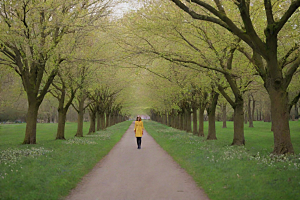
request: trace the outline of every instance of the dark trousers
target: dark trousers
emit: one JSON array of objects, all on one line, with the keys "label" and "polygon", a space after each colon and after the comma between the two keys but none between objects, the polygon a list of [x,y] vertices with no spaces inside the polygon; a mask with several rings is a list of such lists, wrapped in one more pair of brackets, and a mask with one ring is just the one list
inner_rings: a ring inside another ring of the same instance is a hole
[{"label": "dark trousers", "polygon": [[141,139],[143,138],[139,137],[136,137],[137,141],[137,144],[138,148],[141,148]]}]

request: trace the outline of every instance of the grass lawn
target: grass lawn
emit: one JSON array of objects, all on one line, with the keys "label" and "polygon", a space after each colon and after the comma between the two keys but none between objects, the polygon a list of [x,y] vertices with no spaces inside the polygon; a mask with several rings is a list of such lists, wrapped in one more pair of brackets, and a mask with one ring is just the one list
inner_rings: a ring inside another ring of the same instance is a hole
[{"label": "grass lawn", "polygon": [[[19,199],[26,200],[49,199],[53,200],[62,198],[67,195],[71,189],[75,187],[82,177],[90,171],[97,162],[101,160],[121,138],[132,122],[133,121],[126,121],[110,127],[105,131],[100,131],[92,135],[86,135],[82,138],[74,138],[77,127],[77,123],[66,123],[66,140],[55,140],[57,124],[38,124],[37,129],[37,145],[22,145],[25,133],[25,124],[16,124],[0,125],[0,199],[8,200]],[[89,124],[85,122],[84,127],[84,133],[87,133]]]},{"label": "grass lawn", "polygon": [[272,124],[263,122],[254,122],[255,128],[250,128],[245,126],[245,137],[246,143],[245,147],[230,146],[233,139],[233,122],[227,122],[227,128],[222,129],[222,122],[216,122],[217,134],[218,140],[212,141],[208,141],[200,137],[194,136],[190,133],[183,132],[152,121],[143,121],[147,131],[174,159],[177,162],[192,176],[199,186],[203,188],[211,200],[251,200],[256,199],[273,200],[280,199],[291,200],[300,199],[300,121],[290,122],[292,141],[296,155],[280,156],[269,156],[273,149],[273,134],[270,130]]}]

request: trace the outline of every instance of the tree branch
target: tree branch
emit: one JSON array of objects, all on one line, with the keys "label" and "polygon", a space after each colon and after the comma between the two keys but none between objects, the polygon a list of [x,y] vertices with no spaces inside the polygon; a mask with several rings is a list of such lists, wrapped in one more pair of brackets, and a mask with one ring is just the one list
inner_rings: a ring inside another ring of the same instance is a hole
[{"label": "tree branch", "polygon": [[299,91],[298,96],[297,94],[289,105],[289,112],[290,112],[293,106],[294,105],[299,101],[300,97],[300,93]]},{"label": "tree branch", "polygon": [[288,65],[287,60],[288,58],[292,53],[300,48],[299,44],[295,43],[295,45],[287,52],[285,56],[282,57],[279,61],[279,67],[281,67],[281,69],[284,68],[284,65],[285,67],[287,63]]},{"label": "tree branch", "polygon": [[285,85],[287,88],[290,83],[295,72],[296,72],[300,65],[300,55],[298,55],[298,57],[291,66],[286,73],[285,81]]},{"label": "tree branch", "polygon": [[172,80],[164,75],[162,74],[160,74],[149,69],[149,68],[136,64],[132,64],[139,68],[144,69],[152,73],[161,78],[163,78],[169,81],[170,82],[172,82]]},{"label": "tree branch", "polygon": [[221,0],[214,0],[217,7],[220,13],[224,13],[222,14],[226,15],[226,13],[221,2],[219,1]]},{"label": "tree branch", "polygon": [[[265,47],[264,42],[260,39],[255,30],[253,26],[253,24],[251,20],[248,5],[249,7],[249,1],[248,3],[244,0],[240,0],[238,6],[243,22],[244,26],[246,30],[246,34],[250,37],[254,44],[253,46],[263,54],[261,55],[265,55],[264,50],[265,52]],[[249,44],[246,40],[245,42],[246,42]],[[242,39],[244,38],[239,37]]]},{"label": "tree branch", "polygon": [[274,34],[278,34],[289,19],[293,14],[300,6],[300,0],[293,0],[291,4],[287,11],[284,14],[280,19],[279,21],[275,23],[274,30]]},{"label": "tree branch", "polygon": [[56,94],[51,90],[48,92],[53,95],[52,96],[59,100],[61,98],[57,95],[59,94]]},{"label": "tree branch", "polygon": [[[195,19],[207,21],[215,23],[231,31],[230,27],[227,24],[220,20],[216,18],[211,17],[206,15],[202,15],[195,12],[191,9],[181,2],[181,0],[172,0],[177,6],[187,13],[193,18]],[[215,10],[215,13],[219,12],[213,8],[209,5],[205,4],[208,6],[214,10]]]},{"label": "tree branch", "polygon": [[47,93],[50,86],[53,81],[53,80],[57,74],[58,70],[56,69],[52,70],[52,71],[47,80],[45,85],[44,86],[42,90],[37,98],[37,100],[41,103],[46,94]]},{"label": "tree branch", "polygon": [[75,109],[78,114],[79,110],[80,109],[77,109],[73,102],[71,104],[74,109]]},{"label": "tree branch", "polygon": [[52,85],[58,90],[62,92],[62,89],[58,87],[55,83],[52,82]]},{"label": "tree branch", "polygon": [[[170,61],[171,62],[176,62],[188,64],[193,64],[197,66],[202,68],[207,69],[213,70],[219,72],[223,74],[231,74],[228,72],[224,70],[219,69],[210,67],[205,65],[203,65],[197,62],[193,61],[180,59],[174,58],[170,58],[163,55],[158,52],[153,51],[151,52],[157,55],[158,55],[166,60]],[[195,70],[197,69],[194,68],[188,67]],[[231,75],[235,76],[236,75],[232,74]]]},{"label": "tree branch", "polygon": [[184,36],[184,35],[175,28],[174,29],[186,43],[190,46],[195,50],[198,52],[201,52],[201,50],[194,45],[185,37]]},{"label": "tree branch", "polygon": [[271,1],[272,0],[264,0],[265,12],[266,12],[267,20],[268,25],[270,25],[274,23],[275,22],[273,16]]},{"label": "tree branch", "polygon": [[233,108],[236,106],[234,102],[225,91],[223,87],[221,85],[217,84],[218,89],[223,96]]},{"label": "tree branch", "polygon": [[263,79],[264,81],[266,77],[266,70],[265,70],[263,62],[261,57],[257,52],[253,51],[253,55],[251,56],[244,48],[240,47],[239,46],[237,50],[244,54],[247,59],[252,63],[256,70]]},{"label": "tree branch", "polygon": [[254,29],[251,20],[249,16],[249,14],[247,14],[247,3],[243,0],[239,0],[245,3],[239,5],[240,10],[247,32],[245,32],[236,26],[231,19],[208,4],[202,1],[198,0],[186,0],[187,2],[191,2],[190,1],[195,3],[214,14],[214,15],[219,18],[214,18],[207,15],[202,15],[195,12],[187,6],[180,1],[182,0],[170,0],[173,2],[181,9],[187,13],[195,19],[206,21],[208,21],[219,25],[225,28],[240,38],[245,42],[253,49],[257,51],[266,58],[267,56],[266,52],[265,51],[265,45],[263,41],[259,38]]}]

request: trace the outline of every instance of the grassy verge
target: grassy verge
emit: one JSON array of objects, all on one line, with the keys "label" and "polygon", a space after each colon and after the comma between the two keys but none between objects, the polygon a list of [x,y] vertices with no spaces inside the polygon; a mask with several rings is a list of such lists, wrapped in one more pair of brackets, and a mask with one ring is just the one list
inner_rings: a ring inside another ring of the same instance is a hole
[{"label": "grassy verge", "polygon": [[199,186],[201,186],[212,200],[225,200],[223,199],[238,200],[268,199],[272,200],[281,199],[289,200],[300,199],[300,145],[300,121],[296,122],[291,122],[291,135],[296,155],[291,156],[271,156],[270,153],[273,148],[273,135],[270,129],[270,123],[258,122],[254,123],[255,128],[251,128],[245,127],[246,147],[229,146],[233,138],[233,124],[228,121],[228,128],[224,129],[220,128],[222,123],[217,122],[217,134],[218,140],[214,141],[208,141],[202,138],[151,121],[145,121],[145,126],[147,131],[174,159],[177,162],[192,176]]},{"label": "grassy verge", "polygon": [[[20,145],[24,137],[25,124],[13,125],[0,125],[0,199],[10,200],[17,199],[27,200],[46,199],[59,199],[67,195],[71,189],[75,187],[82,177],[90,171],[96,163],[104,157],[121,138],[131,123],[131,121],[127,121],[108,128],[106,131],[100,131],[93,135],[86,135],[82,138],[74,138],[76,130],[77,123],[67,123],[66,128],[66,141],[54,140],[57,124],[38,124],[37,133],[37,145]],[[88,131],[88,123],[84,124],[84,132]]]}]

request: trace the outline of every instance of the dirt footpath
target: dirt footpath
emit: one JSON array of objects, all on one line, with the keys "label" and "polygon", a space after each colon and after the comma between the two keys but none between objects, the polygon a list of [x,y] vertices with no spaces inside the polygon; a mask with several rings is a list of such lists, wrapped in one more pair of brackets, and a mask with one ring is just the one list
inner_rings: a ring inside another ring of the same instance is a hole
[{"label": "dirt footpath", "polygon": [[85,176],[75,189],[71,191],[66,200],[208,200],[206,194],[199,188],[191,177],[155,142],[153,138],[144,131],[144,135],[142,139],[142,149],[137,149],[136,141],[133,130],[134,126],[134,121],[120,141],[109,153],[106,157],[99,162],[89,174]]}]

